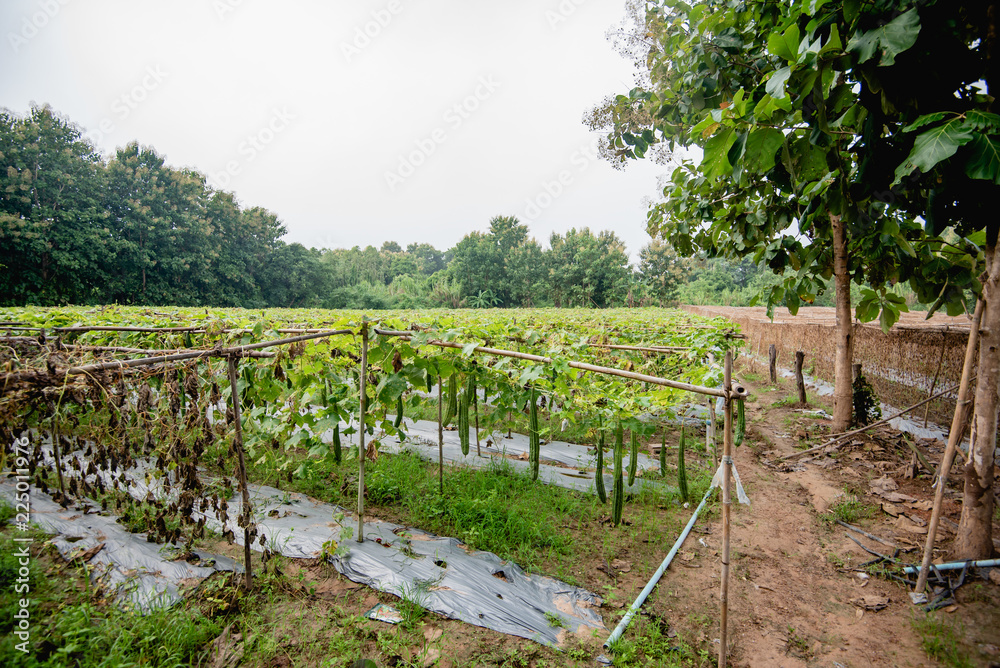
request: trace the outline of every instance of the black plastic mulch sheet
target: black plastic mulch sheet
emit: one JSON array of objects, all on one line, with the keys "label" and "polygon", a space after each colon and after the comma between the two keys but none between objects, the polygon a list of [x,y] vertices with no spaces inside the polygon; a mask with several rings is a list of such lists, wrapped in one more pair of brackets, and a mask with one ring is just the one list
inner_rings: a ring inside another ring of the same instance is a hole
[{"label": "black plastic mulch sheet", "polygon": [[[364,542],[357,542],[357,518],[334,505],[272,487],[250,485],[253,514],[260,535],[251,543],[254,550],[266,549],[290,558],[318,558],[340,546],[336,556],[328,557],[338,571],[350,580],[405,598],[443,616],[559,648],[577,633],[590,637],[594,630],[606,631],[600,611],[601,600],[596,594],[549,577],[525,573],[520,567],[489,552],[472,551],[456,540],[386,522],[372,521],[364,524]],[[179,599],[176,585],[205,577],[217,569],[233,569],[235,565],[218,558],[215,566],[207,568],[169,559],[169,550],[146,541],[144,536],[130,534],[111,517],[64,510],[38,489],[32,488],[32,520],[46,531],[60,534],[53,542],[70,556],[104,541],[105,547],[90,560],[90,564],[115,563],[109,580],[122,583],[124,595],[143,610],[142,601],[172,602]],[[123,475],[134,483],[126,489],[133,498],[144,500],[150,492],[159,499],[168,496],[149,463],[141,463]],[[237,543],[243,543],[243,531],[234,523],[242,508],[238,493],[228,500],[228,524],[224,526],[213,514],[204,514],[207,527],[221,534],[232,529]],[[2,481],[0,495],[12,501],[15,490],[12,481]],[[113,485],[110,474],[100,471],[106,487]],[[82,452],[68,453],[64,459],[82,457]],[[64,475],[79,475],[64,465]]]}]

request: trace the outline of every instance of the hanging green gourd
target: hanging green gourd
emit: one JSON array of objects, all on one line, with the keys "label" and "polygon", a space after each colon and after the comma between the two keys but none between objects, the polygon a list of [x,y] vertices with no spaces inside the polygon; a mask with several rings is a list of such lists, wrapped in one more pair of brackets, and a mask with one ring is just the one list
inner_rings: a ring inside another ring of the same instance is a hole
[{"label": "hanging green gourd", "polygon": [[624,498],[622,461],[623,459],[623,432],[620,422],[616,429],[614,451],[614,476],[613,491],[612,514],[612,521],[614,526],[618,526],[621,522]]},{"label": "hanging green gourd", "polygon": [[448,397],[447,398],[448,402],[445,411],[442,426],[448,426],[456,415],[458,407],[457,395],[458,383],[458,378],[457,373],[453,373],[449,378],[447,390]]},{"label": "hanging green gourd", "polygon": [[336,404],[332,405],[334,409],[333,413],[337,420],[333,432],[333,451],[335,463],[340,464],[342,460],[342,454],[340,430],[340,425],[339,414],[336,408]]},{"label": "hanging green gourd", "polygon": [[662,437],[661,446],[659,454],[659,464],[661,477],[665,477],[666,473],[666,429],[662,433]]},{"label": "hanging green gourd", "polygon": [[604,467],[604,457],[605,435],[604,430],[600,428],[599,435],[599,441],[597,449],[597,453],[595,482],[597,494],[600,501],[603,504],[607,502],[607,496],[603,477]]},{"label": "hanging green gourd", "polygon": [[537,397],[535,389],[532,387],[529,399],[530,403],[529,412],[529,460],[531,467],[531,476],[533,481],[537,480],[539,474],[540,444],[537,410]]},{"label": "hanging green gourd", "polygon": [[746,431],[745,412],[744,400],[740,399],[735,400],[737,416],[735,433],[734,438],[734,443],[737,448],[743,443]]},{"label": "hanging green gourd", "polygon": [[425,374],[426,391],[429,395],[433,390],[434,378],[428,370]]},{"label": "hanging green gourd", "polygon": [[402,393],[397,397],[396,410],[396,414],[393,423],[393,427],[398,430],[402,424],[403,419],[404,415],[404,403]]},{"label": "hanging green gourd", "polygon": [[685,464],[685,433],[682,426],[682,432],[679,443],[678,466],[678,484],[680,493],[683,501],[686,502],[688,499],[688,489]]},{"label": "hanging green gourd", "polygon": [[633,430],[630,435],[630,461],[628,469],[628,484],[630,487],[634,484],[637,470],[638,452],[638,438],[637,433]]},{"label": "hanging green gourd", "polygon": [[468,388],[465,389],[459,401],[458,412],[458,427],[461,449],[463,456],[469,455],[469,445],[470,441],[469,436],[469,397]]}]

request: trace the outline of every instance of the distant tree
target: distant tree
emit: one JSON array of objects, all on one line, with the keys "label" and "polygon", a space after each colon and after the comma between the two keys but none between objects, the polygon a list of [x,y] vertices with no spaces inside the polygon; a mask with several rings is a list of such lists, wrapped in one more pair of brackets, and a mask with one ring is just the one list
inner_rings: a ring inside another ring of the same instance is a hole
[{"label": "distant tree", "polygon": [[656,299],[660,306],[665,306],[676,298],[678,286],[684,282],[688,273],[688,268],[683,258],[679,257],[669,244],[660,239],[654,239],[639,250],[639,272],[652,297]]},{"label": "distant tree", "polygon": [[102,300],[111,241],[107,223],[107,213],[102,204],[105,177],[101,158],[77,127],[46,106],[33,108],[22,118],[6,110],[0,111],[0,259],[6,266],[0,277],[0,301],[7,304],[35,303],[48,305],[68,303],[93,303]]},{"label": "distant tree", "polygon": [[401,253],[403,250],[401,246],[397,242],[393,241],[384,241],[381,248],[382,252],[397,253]]}]

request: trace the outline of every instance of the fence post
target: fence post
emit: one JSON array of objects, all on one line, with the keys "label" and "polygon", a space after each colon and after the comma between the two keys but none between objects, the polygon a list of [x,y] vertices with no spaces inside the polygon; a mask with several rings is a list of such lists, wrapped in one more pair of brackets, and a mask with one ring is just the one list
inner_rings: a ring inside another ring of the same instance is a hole
[{"label": "fence post", "polygon": [[360,543],[364,542],[363,534],[364,522],[363,518],[364,508],[365,474],[365,466],[366,450],[365,445],[367,396],[368,340],[367,319],[362,318],[362,343],[360,369],[359,434],[359,473],[357,510],[358,514],[358,532],[356,540]]},{"label": "fence post", "polygon": [[807,399],[805,390],[805,386],[802,369],[804,361],[804,351],[797,351],[795,355],[795,371],[796,385],[798,393],[798,402],[803,405],[807,403]]},{"label": "fence post", "polygon": [[732,364],[732,353],[727,351],[724,370],[724,388],[726,395],[725,400],[722,469],[722,511],[723,533],[721,579],[720,646],[718,664],[719,668],[725,668],[727,660],[728,589],[729,580],[731,491],[730,482],[732,463],[733,431]]},{"label": "fence post", "polygon": [[252,587],[251,550],[252,509],[249,493],[244,449],[243,434],[241,424],[241,409],[237,383],[237,365],[235,357],[231,356],[228,359],[228,373],[231,389],[231,401],[233,410],[235,429],[235,446],[238,457],[238,474],[242,497],[242,511],[239,521],[243,523],[244,533],[244,546],[245,588],[248,592]]}]

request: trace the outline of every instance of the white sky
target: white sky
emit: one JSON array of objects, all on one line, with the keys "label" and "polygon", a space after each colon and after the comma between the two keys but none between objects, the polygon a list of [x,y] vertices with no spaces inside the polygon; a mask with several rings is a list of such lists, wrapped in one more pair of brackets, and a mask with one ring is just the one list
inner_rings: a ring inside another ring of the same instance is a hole
[{"label": "white sky", "polygon": [[656,177],[666,169],[643,160],[620,173],[595,156],[594,137],[581,122],[582,114],[608,94],[626,93],[632,86],[632,65],[615,53],[604,34],[624,17],[624,0],[370,0],[322,2],[311,0],[3,0],[0,9],[3,42],[0,46],[0,105],[23,115],[31,102],[46,103],[81,126],[106,154],[132,140],[154,147],[174,167],[191,167],[208,175],[212,186],[234,191],[244,206],[260,205],[276,213],[289,230],[285,240],[318,247],[380,246],[383,241],[427,242],[444,251],[472,230],[485,230],[494,215],[516,215],[545,246],[551,233],[588,226],[593,230],[611,229],[626,242],[633,259],[646,242],[644,198],[656,196]]}]

